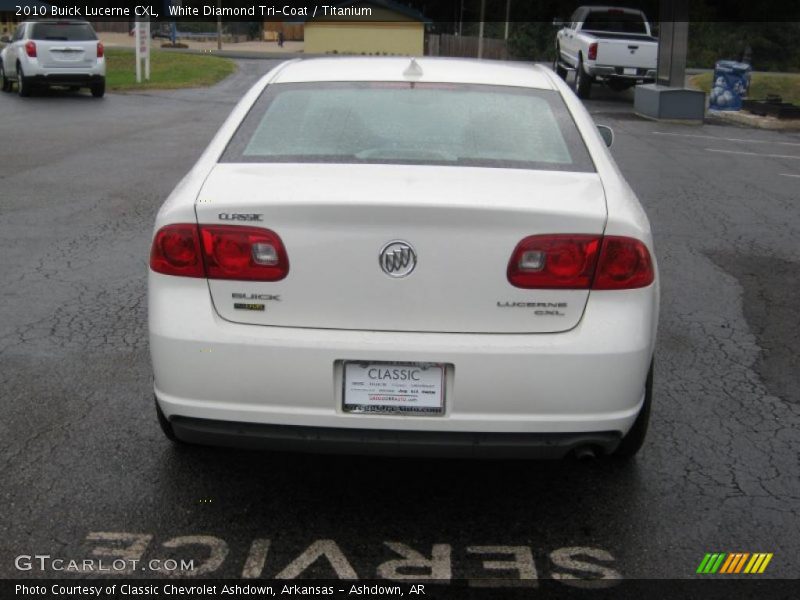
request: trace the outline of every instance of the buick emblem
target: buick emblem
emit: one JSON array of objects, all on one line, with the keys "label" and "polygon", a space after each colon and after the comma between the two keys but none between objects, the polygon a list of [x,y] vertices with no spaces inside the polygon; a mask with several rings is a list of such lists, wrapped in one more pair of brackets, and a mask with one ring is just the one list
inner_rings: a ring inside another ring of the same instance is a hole
[{"label": "buick emblem", "polygon": [[388,276],[399,278],[404,277],[410,274],[416,266],[417,258],[415,251],[407,242],[397,240],[387,243],[381,250],[379,256],[379,262],[382,269]]}]

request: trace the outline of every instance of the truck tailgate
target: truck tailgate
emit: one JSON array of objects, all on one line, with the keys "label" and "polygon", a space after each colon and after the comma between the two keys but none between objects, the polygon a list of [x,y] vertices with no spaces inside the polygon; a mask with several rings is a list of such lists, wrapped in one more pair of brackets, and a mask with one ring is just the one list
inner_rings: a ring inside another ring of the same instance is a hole
[{"label": "truck tailgate", "polygon": [[595,63],[599,65],[608,65],[617,67],[643,69],[656,69],[658,43],[647,39],[638,40],[634,38],[619,39],[599,38],[597,56]]}]

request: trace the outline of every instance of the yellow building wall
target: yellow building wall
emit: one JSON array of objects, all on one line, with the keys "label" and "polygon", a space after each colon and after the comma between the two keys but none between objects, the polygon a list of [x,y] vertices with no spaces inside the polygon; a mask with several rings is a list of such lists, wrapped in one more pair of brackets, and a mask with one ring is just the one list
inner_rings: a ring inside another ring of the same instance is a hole
[{"label": "yellow building wall", "polygon": [[339,54],[390,54],[420,56],[424,54],[424,24],[420,22],[347,22],[343,21],[331,22],[311,21],[305,25],[304,54],[322,54],[335,52]]}]

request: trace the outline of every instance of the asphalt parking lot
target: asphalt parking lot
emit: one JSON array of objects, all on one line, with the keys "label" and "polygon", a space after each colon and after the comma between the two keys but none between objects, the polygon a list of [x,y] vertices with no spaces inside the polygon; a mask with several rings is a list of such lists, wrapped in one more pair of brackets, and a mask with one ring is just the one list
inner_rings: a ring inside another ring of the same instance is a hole
[{"label": "asphalt parking lot", "polygon": [[0,94],[0,233],[2,296],[0,307],[0,568],[1,578],[57,576],[53,570],[17,571],[15,557],[37,554],[76,560],[123,548],[142,558],[197,559],[196,574],[226,577],[388,577],[404,559],[417,574],[433,571],[438,578],[515,577],[515,569],[495,570],[487,562],[513,559],[539,577],[691,578],[706,552],[774,552],[767,576],[800,578],[800,435],[800,337],[795,299],[800,291],[799,136],[718,125],[686,126],[651,122],[633,116],[628,98],[599,90],[587,105],[598,123],[611,125],[617,134],[613,154],[652,219],[662,280],[662,303],[651,430],[644,450],[633,464],[496,462],[355,458],[260,453],[206,448],[176,448],[164,439],[154,416],[146,325],[146,272],[153,218],[161,202],[193,163],[241,94],[274,61],[240,61],[239,72],[213,89],[109,95],[101,101],[84,94],[57,93],[26,99]]}]

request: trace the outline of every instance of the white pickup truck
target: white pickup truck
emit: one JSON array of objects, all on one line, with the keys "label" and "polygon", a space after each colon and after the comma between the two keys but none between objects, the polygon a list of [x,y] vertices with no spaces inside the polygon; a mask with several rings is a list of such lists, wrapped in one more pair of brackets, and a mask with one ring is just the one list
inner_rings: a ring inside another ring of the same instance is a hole
[{"label": "white pickup truck", "polygon": [[590,97],[592,83],[600,79],[613,90],[620,91],[641,83],[654,82],[656,72],[658,41],[652,35],[650,24],[642,11],[628,8],[601,6],[582,6],[575,11],[568,22],[554,21],[554,25],[560,27],[556,37],[554,69],[565,80],[569,71],[575,71],[575,91],[580,98]]}]

